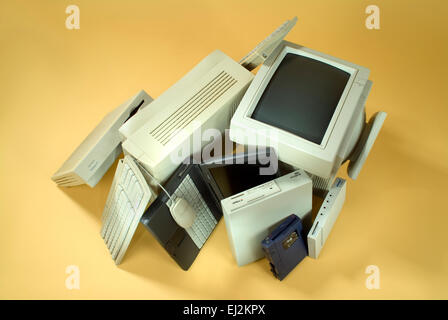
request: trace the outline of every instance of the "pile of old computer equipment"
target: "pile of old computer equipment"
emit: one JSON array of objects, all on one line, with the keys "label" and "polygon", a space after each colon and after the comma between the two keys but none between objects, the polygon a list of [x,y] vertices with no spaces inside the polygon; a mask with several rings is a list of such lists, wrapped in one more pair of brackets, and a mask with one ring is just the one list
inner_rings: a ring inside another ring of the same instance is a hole
[{"label": "pile of old computer equipment", "polygon": [[306,256],[317,259],[345,201],[346,180],[335,176],[342,164],[348,160],[348,176],[356,180],[387,115],[378,111],[367,123],[365,112],[365,102],[372,85],[367,68],[282,40],[298,20],[294,18],[284,23],[238,63],[219,50],[212,52],[175,84],[154,100],[143,90],[107,115],[51,178],[60,186],[73,186],[84,184],[94,187],[112,165],[119,159],[112,185],[103,211],[101,234],[115,264],[121,262],[139,223],[143,224],[178,265],[187,271],[223,215],[231,249],[239,267],[266,257],[273,273],[280,281]]}]

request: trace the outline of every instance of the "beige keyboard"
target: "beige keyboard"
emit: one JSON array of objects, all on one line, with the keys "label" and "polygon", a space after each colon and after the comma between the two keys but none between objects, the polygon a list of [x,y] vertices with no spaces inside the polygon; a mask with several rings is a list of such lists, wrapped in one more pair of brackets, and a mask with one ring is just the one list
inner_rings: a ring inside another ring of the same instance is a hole
[{"label": "beige keyboard", "polygon": [[119,161],[112,185],[106,203],[103,213],[102,220],[101,236],[103,237],[112,257],[116,264],[120,264],[124,256],[137,227],[141,217],[150,201],[155,197],[138,167],[133,158],[129,156],[125,156],[125,158]]}]

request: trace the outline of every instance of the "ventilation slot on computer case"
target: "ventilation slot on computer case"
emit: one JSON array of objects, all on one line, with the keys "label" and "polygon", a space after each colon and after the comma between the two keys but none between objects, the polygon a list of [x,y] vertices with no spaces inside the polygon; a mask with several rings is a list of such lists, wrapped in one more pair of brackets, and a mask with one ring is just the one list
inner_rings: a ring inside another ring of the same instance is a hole
[{"label": "ventilation slot on computer case", "polygon": [[63,186],[74,184],[82,184],[83,182],[80,178],[74,175],[66,175],[66,176],[56,179],[53,180],[58,184],[58,185]]},{"label": "ventilation slot on computer case", "polygon": [[205,110],[215,101],[219,98],[237,82],[234,78],[224,71],[222,71],[213,79],[187,101],[177,110],[149,133],[163,145],[166,145],[178,132],[186,127],[200,114]]},{"label": "ventilation slot on computer case", "polygon": [[326,194],[329,190],[334,179],[334,176],[330,176],[329,178],[324,178],[311,174],[308,172],[309,175],[312,180],[313,192],[313,194],[318,196],[324,198]]}]

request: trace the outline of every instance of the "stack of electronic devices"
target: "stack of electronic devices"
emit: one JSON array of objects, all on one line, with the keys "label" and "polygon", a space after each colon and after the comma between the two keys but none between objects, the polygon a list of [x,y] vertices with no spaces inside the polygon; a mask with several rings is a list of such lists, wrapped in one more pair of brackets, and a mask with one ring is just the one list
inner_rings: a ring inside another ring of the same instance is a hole
[{"label": "stack of electronic devices", "polygon": [[[282,40],[296,23],[295,18],[282,25],[238,63],[219,50],[214,51],[155,100],[142,91],[110,113],[80,145],[52,178],[60,186],[88,185],[93,188],[124,151],[124,157],[119,159],[110,191],[103,212],[101,234],[116,265],[122,260],[140,221],[184,271],[190,267],[223,216],[232,253],[238,265],[242,266],[266,257],[274,275],[281,280],[307,256],[318,257],[342,208],[346,193],[346,180],[336,177],[339,167],[348,160],[348,176],[356,180],[387,115],[379,111],[366,123],[365,102],[372,86],[367,68]],[[322,206],[313,208],[313,197],[321,197]],[[255,76],[253,70],[259,66]]]}]

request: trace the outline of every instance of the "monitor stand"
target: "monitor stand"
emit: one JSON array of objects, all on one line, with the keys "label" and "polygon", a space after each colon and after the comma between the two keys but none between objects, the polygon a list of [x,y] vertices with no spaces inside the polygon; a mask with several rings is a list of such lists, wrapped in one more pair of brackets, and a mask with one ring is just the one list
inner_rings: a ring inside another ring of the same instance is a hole
[{"label": "monitor stand", "polygon": [[387,113],[381,111],[376,113],[371,117],[369,121],[364,127],[361,135],[352,153],[349,157],[350,162],[347,169],[349,177],[355,180],[358,176],[360,172],[381,129],[385,119],[387,115]]}]

